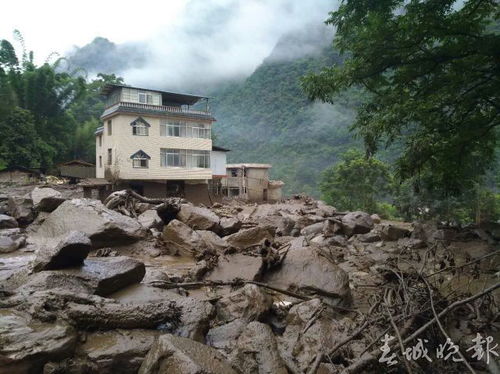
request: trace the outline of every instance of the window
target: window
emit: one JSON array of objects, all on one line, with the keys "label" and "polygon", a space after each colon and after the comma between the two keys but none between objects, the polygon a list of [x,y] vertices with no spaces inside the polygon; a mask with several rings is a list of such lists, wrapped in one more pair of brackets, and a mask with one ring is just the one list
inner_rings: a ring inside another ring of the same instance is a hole
[{"label": "window", "polygon": [[132,131],[133,135],[140,136],[148,136],[148,128],[145,124],[138,122],[132,126]]},{"label": "window", "polygon": [[153,104],[153,96],[151,93],[145,92],[138,92],[138,97],[139,103],[149,104]]},{"label": "window", "polygon": [[238,169],[230,169],[231,178],[232,177],[237,177],[238,175]]},{"label": "window", "polygon": [[102,135],[99,135],[98,137],[98,141],[99,147],[102,147]]},{"label": "window", "polygon": [[112,121],[110,120],[108,120],[107,125],[108,134],[109,136],[112,135]]},{"label": "window", "polygon": [[148,164],[150,159],[150,156],[145,153],[144,151],[140,150],[129,157],[132,159],[132,164],[133,168],[148,168]]},{"label": "window", "polygon": [[175,121],[165,121],[160,124],[160,135],[163,136],[186,137],[195,138],[202,138],[211,139],[211,134],[210,125],[206,124],[196,123],[190,123]]},{"label": "window", "polygon": [[112,165],[112,150],[110,147],[107,152],[107,163],[108,165]]},{"label": "window", "polygon": [[99,156],[99,167],[102,168],[102,156]]},{"label": "window", "polygon": [[210,168],[210,151],[196,150],[167,149],[161,149],[160,156],[160,163],[162,167],[173,167],[196,168]]}]

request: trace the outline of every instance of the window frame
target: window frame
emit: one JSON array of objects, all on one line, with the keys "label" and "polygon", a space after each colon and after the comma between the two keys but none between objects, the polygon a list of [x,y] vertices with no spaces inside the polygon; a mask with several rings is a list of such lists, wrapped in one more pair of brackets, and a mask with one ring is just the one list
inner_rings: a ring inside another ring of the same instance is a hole
[{"label": "window frame", "polygon": [[[132,135],[137,136],[149,136],[149,128],[147,125],[140,121],[136,121],[132,126]],[[143,133],[137,131],[139,130],[137,129],[141,129]]]},{"label": "window frame", "polygon": [[[153,94],[149,92],[145,91],[138,91],[138,102],[142,104],[143,104],[153,105],[154,100],[153,99]],[[141,96],[145,98],[145,102],[141,101]]]},{"label": "window frame", "polygon": [[112,152],[112,148],[108,148],[107,151],[107,165],[112,165],[112,161],[113,157]]},{"label": "window frame", "polygon": [[108,136],[112,136],[112,120],[108,120],[107,123],[107,134]]}]

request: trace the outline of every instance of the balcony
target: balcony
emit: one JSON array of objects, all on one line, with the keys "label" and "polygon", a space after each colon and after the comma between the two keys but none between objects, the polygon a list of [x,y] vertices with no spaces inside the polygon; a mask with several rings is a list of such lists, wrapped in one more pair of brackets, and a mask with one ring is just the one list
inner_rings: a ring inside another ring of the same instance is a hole
[{"label": "balcony", "polygon": [[194,110],[184,106],[169,106],[155,105],[131,102],[125,102],[121,101],[106,108],[101,116],[101,118],[105,117],[117,111],[124,112],[140,113],[171,114],[185,115],[187,116],[196,117],[214,120],[209,110]]}]

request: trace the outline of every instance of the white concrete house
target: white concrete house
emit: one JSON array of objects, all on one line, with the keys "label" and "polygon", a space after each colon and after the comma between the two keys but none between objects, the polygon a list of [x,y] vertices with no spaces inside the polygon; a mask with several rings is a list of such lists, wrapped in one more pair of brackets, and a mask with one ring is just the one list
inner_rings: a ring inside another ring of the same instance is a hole
[{"label": "white concrete house", "polygon": [[[171,195],[180,195],[186,197],[208,193],[207,183],[213,177],[211,131],[215,118],[211,115],[206,97],[111,84],[105,86],[102,92],[107,98],[106,107],[101,117],[103,124],[96,132],[96,178],[104,178],[115,183],[133,188],[143,195],[153,197],[163,197]],[[205,100],[205,105],[193,110],[192,106]]]}]

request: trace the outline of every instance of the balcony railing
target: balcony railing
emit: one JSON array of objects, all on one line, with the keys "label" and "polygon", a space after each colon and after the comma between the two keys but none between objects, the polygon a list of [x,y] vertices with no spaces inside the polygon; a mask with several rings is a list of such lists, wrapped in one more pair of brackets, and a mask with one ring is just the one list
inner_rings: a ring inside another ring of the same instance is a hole
[{"label": "balcony railing", "polygon": [[180,113],[184,114],[207,115],[211,115],[211,112],[208,110],[205,111],[201,110],[196,110],[188,109],[184,107],[155,105],[139,103],[129,102],[118,102],[106,108],[102,116],[109,114],[119,107],[150,110],[153,111],[158,111],[168,113]]}]

